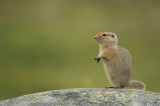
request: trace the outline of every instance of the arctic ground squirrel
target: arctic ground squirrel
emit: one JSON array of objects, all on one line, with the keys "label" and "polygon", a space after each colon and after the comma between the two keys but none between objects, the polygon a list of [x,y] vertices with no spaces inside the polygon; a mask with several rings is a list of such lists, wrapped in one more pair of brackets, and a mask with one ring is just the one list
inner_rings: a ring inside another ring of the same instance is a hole
[{"label": "arctic ground squirrel", "polygon": [[109,81],[112,86],[112,87],[109,88],[120,88],[129,87],[138,89],[142,89],[145,90],[145,84],[140,81],[130,81],[131,76],[132,72],[132,57],[130,53],[127,49],[124,48],[119,46],[118,43],[118,38],[116,34],[111,32],[100,32],[95,36],[95,40],[99,43],[100,47],[100,51],[98,55],[95,59],[97,62],[98,63],[102,57],[103,61],[103,63],[106,73],[107,77]]}]

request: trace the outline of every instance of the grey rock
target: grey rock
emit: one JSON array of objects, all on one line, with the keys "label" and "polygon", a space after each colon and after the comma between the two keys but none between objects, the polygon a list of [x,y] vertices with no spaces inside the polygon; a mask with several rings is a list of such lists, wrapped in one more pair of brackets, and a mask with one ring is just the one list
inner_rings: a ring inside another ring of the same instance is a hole
[{"label": "grey rock", "polygon": [[38,93],[26,95],[19,97],[11,99],[0,101],[0,106],[160,106],[160,93],[156,93],[145,91],[139,90],[123,89],[103,88],[79,88],[77,89],[69,89],[57,90],[49,91]]}]

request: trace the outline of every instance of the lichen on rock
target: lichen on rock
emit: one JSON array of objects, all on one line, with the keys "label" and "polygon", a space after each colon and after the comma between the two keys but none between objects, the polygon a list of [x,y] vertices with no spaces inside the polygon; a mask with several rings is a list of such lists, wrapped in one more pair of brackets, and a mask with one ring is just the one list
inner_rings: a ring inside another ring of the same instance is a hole
[{"label": "lichen on rock", "polygon": [[145,105],[150,106],[156,106],[160,105],[160,94],[158,93],[149,92],[140,90],[123,89],[103,88],[79,88],[77,89],[68,89],[58,90],[48,91],[40,93],[31,94],[15,98],[7,100],[0,101],[0,106],[94,106],[92,105],[97,106],[124,106],[128,105],[133,106],[141,106]]}]

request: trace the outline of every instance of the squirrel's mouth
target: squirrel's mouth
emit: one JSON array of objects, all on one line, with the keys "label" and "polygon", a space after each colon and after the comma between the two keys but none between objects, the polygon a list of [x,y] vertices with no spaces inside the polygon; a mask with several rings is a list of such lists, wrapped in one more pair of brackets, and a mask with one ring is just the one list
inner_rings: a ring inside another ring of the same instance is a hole
[{"label": "squirrel's mouth", "polygon": [[96,40],[95,38],[96,42],[100,43],[100,42],[97,38]]},{"label": "squirrel's mouth", "polygon": [[95,40],[98,42],[97,38],[95,36]]},{"label": "squirrel's mouth", "polygon": [[95,37],[95,39],[98,43],[102,38],[100,37]]}]

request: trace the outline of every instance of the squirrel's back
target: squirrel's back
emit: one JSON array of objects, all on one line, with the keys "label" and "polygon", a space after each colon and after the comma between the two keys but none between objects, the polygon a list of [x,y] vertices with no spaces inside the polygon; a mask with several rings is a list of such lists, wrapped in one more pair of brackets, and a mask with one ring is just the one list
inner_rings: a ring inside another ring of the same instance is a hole
[{"label": "squirrel's back", "polygon": [[[109,80],[111,84],[117,87],[121,87],[122,88],[129,85],[129,82],[132,71],[132,58],[128,50],[124,48],[117,45],[118,46],[113,46],[104,48],[102,48],[107,50],[103,50],[107,52],[105,53],[104,51],[104,55],[107,55],[103,57],[103,61],[106,73]],[[110,57],[110,59],[105,58],[107,57]],[[113,54],[112,55],[112,56],[109,55]]]}]

